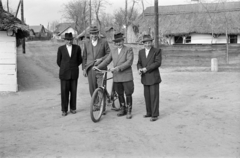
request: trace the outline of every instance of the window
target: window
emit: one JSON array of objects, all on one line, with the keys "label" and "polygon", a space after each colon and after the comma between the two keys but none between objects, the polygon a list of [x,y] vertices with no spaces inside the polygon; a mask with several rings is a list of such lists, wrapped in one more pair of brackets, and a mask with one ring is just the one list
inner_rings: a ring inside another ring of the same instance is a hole
[{"label": "window", "polygon": [[186,43],[191,43],[191,36],[187,36],[186,39]]},{"label": "window", "polygon": [[237,43],[237,40],[238,36],[236,35],[229,35],[229,43]]},{"label": "window", "polygon": [[175,43],[176,44],[183,44],[183,37],[181,36],[176,36],[174,37]]}]

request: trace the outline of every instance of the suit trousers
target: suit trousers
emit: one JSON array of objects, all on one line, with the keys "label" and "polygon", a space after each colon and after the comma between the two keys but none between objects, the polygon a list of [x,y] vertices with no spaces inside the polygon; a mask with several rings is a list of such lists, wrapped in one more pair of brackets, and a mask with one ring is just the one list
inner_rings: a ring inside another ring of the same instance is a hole
[{"label": "suit trousers", "polygon": [[114,82],[114,89],[117,93],[119,96],[124,96],[124,92],[126,96],[132,96],[132,95],[134,91],[134,85],[133,81],[130,81],[126,82]]},{"label": "suit trousers", "polygon": [[155,117],[159,116],[159,84],[156,84],[152,85],[144,85],[144,94],[146,107],[147,115],[149,115],[153,117]]},{"label": "suit trousers", "polygon": [[87,73],[88,77],[89,89],[91,97],[92,96],[96,88],[99,88],[97,87],[101,86],[103,79],[103,74],[95,71],[91,68],[93,67],[90,67]]},{"label": "suit trousers", "polygon": [[67,112],[68,110],[69,96],[70,94],[70,109],[72,110],[76,110],[77,91],[77,79],[72,79],[68,80],[61,80],[61,104],[62,110],[63,112]]}]

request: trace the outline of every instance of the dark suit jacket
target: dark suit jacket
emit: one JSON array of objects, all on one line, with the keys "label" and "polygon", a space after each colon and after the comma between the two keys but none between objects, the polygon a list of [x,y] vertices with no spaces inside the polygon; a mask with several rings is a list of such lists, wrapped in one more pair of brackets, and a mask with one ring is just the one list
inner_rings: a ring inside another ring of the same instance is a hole
[{"label": "dark suit jacket", "polygon": [[139,52],[137,65],[137,69],[143,68],[146,67],[147,71],[144,75],[143,73],[141,79],[142,84],[147,85],[153,85],[161,82],[160,71],[159,73],[159,68],[161,65],[162,57],[161,53],[161,49],[159,49],[152,47],[150,50],[148,55],[146,59],[145,49],[140,50]]},{"label": "dark suit jacket", "polygon": [[78,79],[79,74],[79,70],[78,66],[82,63],[81,49],[78,45],[74,45],[73,43],[72,48],[72,53],[70,58],[66,45],[61,46],[58,48],[57,57],[57,63],[60,68],[59,74],[59,78],[62,80],[77,79]]},{"label": "dark suit jacket", "polygon": [[116,82],[125,82],[133,80],[132,66],[134,57],[132,48],[131,48],[124,46],[123,47],[121,50],[120,54],[118,54],[118,48],[113,49],[113,50],[108,56],[102,63],[98,65],[98,68],[101,69],[104,67],[105,67],[112,61],[113,61],[113,65],[114,67],[118,67],[120,69],[119,72],[115,72],[113,75],[113,81]]},{"label": "dark suit jacket", "polygon": [[[90,67],[91,67],[96,59],[102,58],[103,61],[107,56],[108,56],[110,52],[110,48],[109,47],[108,42],[100,38],[99,37],[96,47],[97,52],[96,53],[94,57],[92,41],[90,40],[84,43],[83,54],[83,58],[82,69],[86,69],[86,73],[88,69]],[[108,68],[106,67],[102,68],[106,70]]]}]

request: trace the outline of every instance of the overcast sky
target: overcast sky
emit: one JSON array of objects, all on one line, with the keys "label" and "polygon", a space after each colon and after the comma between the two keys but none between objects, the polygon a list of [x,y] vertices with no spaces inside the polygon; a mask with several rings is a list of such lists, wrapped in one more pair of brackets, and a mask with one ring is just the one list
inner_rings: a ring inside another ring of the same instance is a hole
[{"label": "overcast sky", "polygon": [[[63,4],[65,4],[73,0],[24,0],[24,14],[26,21],[27,25],[38,25],[43,24],[46,28],[48,24],[49,23],[53,21],[65,22],[65,19],[62,18],[63,12],[62,13],[63,8]],[[125,2],[125,0],[107,0],[111,5],[107,6],[106,8],[106,12],[111,14],[116,10],[121,7],[124,8]],[[190,3],[189,0],[159,0],[159,5],[172,5],[185,4]],[[14,11],[16,11],[19,0],[9,0],[9,4],[10,8]],[[154,0],[145,0],[145,7],[152,6],[154,6]],[[2,0],[3,6],[7,6],[6,5],[7,0]],[[140,4],[138,5],[139,11],[140,12],[141,12],[141,8]],[[18,17],[20,18],[20,13],[19,11]]]}]

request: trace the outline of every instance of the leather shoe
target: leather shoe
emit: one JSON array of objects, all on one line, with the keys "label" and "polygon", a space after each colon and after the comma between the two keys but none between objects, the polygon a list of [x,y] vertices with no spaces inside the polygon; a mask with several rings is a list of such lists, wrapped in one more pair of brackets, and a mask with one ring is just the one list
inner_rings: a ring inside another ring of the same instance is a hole
[{"label": "leather shoe", "polygon": [[146,118],[150,117],[152,116],[147,114],[142,117]]},{"label": "leather shoe", "polygon": [[76,110],[71,110],[69,111],[73,114],[76,114]]},{"label": "leather shoe", "polygon": [[103,110],[102,115],[106,115],[106,113],[108,112],[104,111]]},{"label": "leather shoe", "polygon": [[62,112],[62,116],[67,116],[67,112]]},{"label": "leather shoe", "polygon": [[157,120],[159,118],[157,117],[153,117],[149,120],[151,121],[152,121],[152,122]]}]

